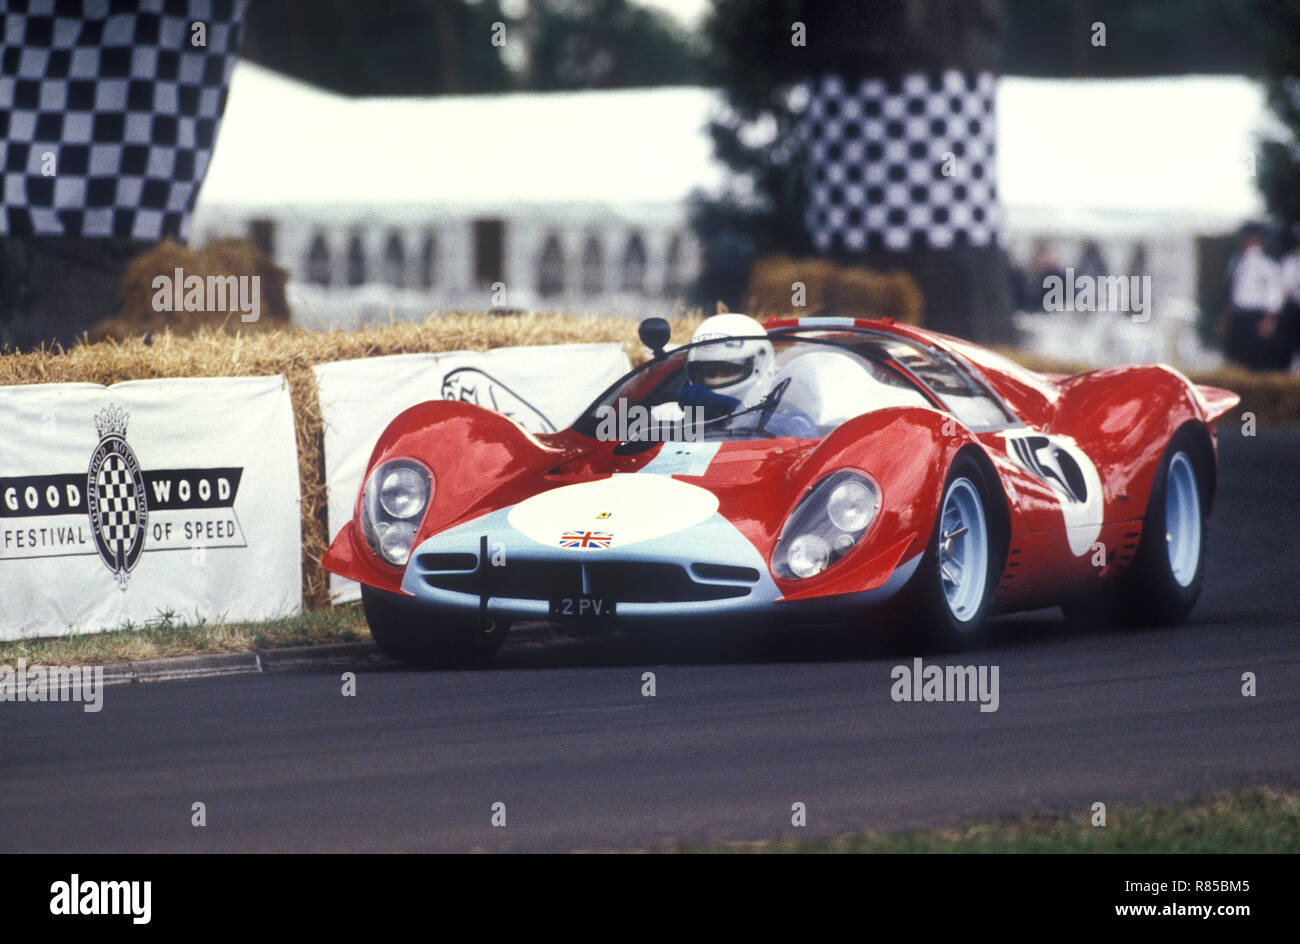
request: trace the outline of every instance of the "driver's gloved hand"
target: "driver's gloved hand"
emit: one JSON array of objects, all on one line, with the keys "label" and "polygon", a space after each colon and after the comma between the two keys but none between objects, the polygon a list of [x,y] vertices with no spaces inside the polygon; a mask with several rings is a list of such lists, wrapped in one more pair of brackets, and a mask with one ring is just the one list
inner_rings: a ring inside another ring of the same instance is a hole
[{"label": "driver's gloved hand", "polygon": [[691,407],[703,408],[706,419],[716,419],[730,415],[741,408],[741,401],[734,397],[719,393],[703,384],[695,383],[686,385],[679,393],[677,403],[684,408]]}]

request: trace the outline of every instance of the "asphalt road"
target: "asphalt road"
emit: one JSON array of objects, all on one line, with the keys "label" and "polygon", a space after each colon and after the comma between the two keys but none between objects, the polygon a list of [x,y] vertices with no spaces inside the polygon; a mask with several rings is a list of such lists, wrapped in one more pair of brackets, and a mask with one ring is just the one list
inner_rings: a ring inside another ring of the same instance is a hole
[{"label": "asphalt road", "polygon": [[[98,715],[68,704],[0,704],[0,851],[545,850],[608,849],[955,824],[968,817],[1069,807],[1083,816],[1094,801],[1176,798],[1254,783],[1300,784],[1300,430],[1264,431],[1249,440],[1228,424],[1205,593],[1189,624],[1177,630],[1071,633],[1054,611],[998,620],[987,648],[953,661],[999,666],[1000,707],[982,714],[975,704],[893,703],[890,668],[911,658],[832,640],[764,639],[743,656],[699,651],[682,656],[616,642],[508,646],[492,671],[435,673],[383,668],[358,673],[356,697],[342,697],[338,673],[305,673],[110,687]],[[791,827],[791,804],[806,803],[808,827]],[[1258,696],[1243,698],[1241,675],[1256,672]],[[206,804],[206,827],[191,826],[193,803]],[[645,671],[656,673],[656,697],[641,696]],[[489,823],[496,802],[505,803],[506,827]]]}]

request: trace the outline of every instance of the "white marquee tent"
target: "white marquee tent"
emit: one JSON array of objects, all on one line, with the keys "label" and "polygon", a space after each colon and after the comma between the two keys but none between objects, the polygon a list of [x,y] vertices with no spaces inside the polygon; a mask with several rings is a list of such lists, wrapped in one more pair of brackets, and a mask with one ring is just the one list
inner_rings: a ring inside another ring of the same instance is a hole
[{"label": "white marquee tent", "polygon": [[[247,231],[251,220],[270,221],[275,257],[294,275],[293,285],[319,320],[335,320],[354,310],[412,312],[488,304],[483,240],[501,239],[499,273],[511,306],[647,309],[647,299],[666,305],[694,273],[699,257],[687,223],[687,199],[695,189],[714,189],[723,178],[704,127],[720,100],[712,89],[686,88],[414,98],[353,98],[324,91],[243,62],[232,80],[227,111],[192,229],[194,239]],[[1009,249],[1022,264],[1039,241],[1050,241],[1066,264],[1085,239],[1098,241],[1119,269],[1139,244],[1163,297],[1187,306],[1195,300],[1196,236],[1226,233],[1263,210],[1252,174],[1257,135],[1267,127],[1263,90],[1245,77],[1209,77],[1066,81],[1008,77],[1001,80],[998,101],[998,177]],[[402,256],[409,261],[423,233],[436,233],[436,279],[412,290],[413,276],[379,277],[395,231],[404,239]],[[317,238],[325,243],[331,268],[341,274],[349,248],[372,260],[363,284],[310,285],[307,259]],[[547,242],[554,237],[551,262],[563,273],[546,298],[536,290]],[[474,227],[482,219],[500,219],[505,237]],[[599,241],[601,271],[592,273],[592,239]],[[621,270],[640,261],[640,283]]]}]

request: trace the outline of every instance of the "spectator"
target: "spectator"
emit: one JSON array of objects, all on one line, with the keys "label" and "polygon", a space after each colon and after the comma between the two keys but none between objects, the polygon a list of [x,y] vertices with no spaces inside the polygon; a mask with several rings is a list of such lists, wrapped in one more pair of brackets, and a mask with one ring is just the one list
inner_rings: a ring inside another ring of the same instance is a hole
[{"label": "spectator", "polygon": [[1036,245],[1031,267],[1030,291],[1032,302],[1027,308],[1040,312],[1045,311],[1045,295],[1047,287],[1044,282],[1049,278],[1056,277],[1064,284],[1065,274],[1054,252],[1045,240],[1040,240]]},{"label": "spectator", "polygon": [[1028,274],[1025,269],[1014,256],[1007,253],[1007,265],[1011,300],[1014,311],[1019,312],[1029,310],[1036,307],[1036,302]]},{"label": "spectator", "polygon": [[1242,250],[1230,266],[1228,277],[1229,289],[1229,304],[1220,320],[1219,329],[1224,338],[1225,353],[1231,360],[1253,369],[1278,369],[1278,319],[1283,303],[1283,286],[1280,266],[1265,253],[1263,247],[1265,228],[1258,224],[1247,224],[1242,230]]},{"label": "spectator", "polygon": [[1075,266],[1076,277],[1083,276],[1099,279],[1108,275],[1109,273],[1104,255],[1099,245],[1096,241],[1089,240],[1083,244],[1079,259]]},{"label": "spectator", "polygon": [[1300,347],[1300,222],[1290,229],[1290,249],[1281,262],[1281,275],[1284,293],[1284,302],[1278,325],[1278,357],[1280,369],[1289,369],[1295,348]]}]

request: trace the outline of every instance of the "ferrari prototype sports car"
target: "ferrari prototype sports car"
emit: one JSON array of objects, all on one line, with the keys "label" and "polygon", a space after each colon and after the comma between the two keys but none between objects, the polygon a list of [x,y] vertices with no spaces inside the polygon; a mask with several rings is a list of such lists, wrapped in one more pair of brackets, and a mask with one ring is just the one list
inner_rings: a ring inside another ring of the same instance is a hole
[{"label": "ferrari prototype sports car", "polygon": [[379,436],[354,511],[323,559],[327,570],[361,582],[364,610],[379,648],[400,659],[426,663],[466,662],[490,657],[515,621],[573,621],[591,629],[705,632],[722,624],[825,623],[917,635],[918,644],[955,648],[973,641],[989,614],[1059,605],[1070,619],[1168,625],[1185,619],[1200,593],[1217,465],[1214,421],[1240,401],[1232,392],[1195,385],[1168,366],[1108,368],[1070,377],[1033,373],[980,346],[894,322],[824,317],[758,322],[741,314],[706,318],[689,342],[668,351],[669,324],[656,318],[640,325],[651,356],[605,392],[565,430],[534,436],[506,416],[463,402],[429,401],[399,414]]}]

